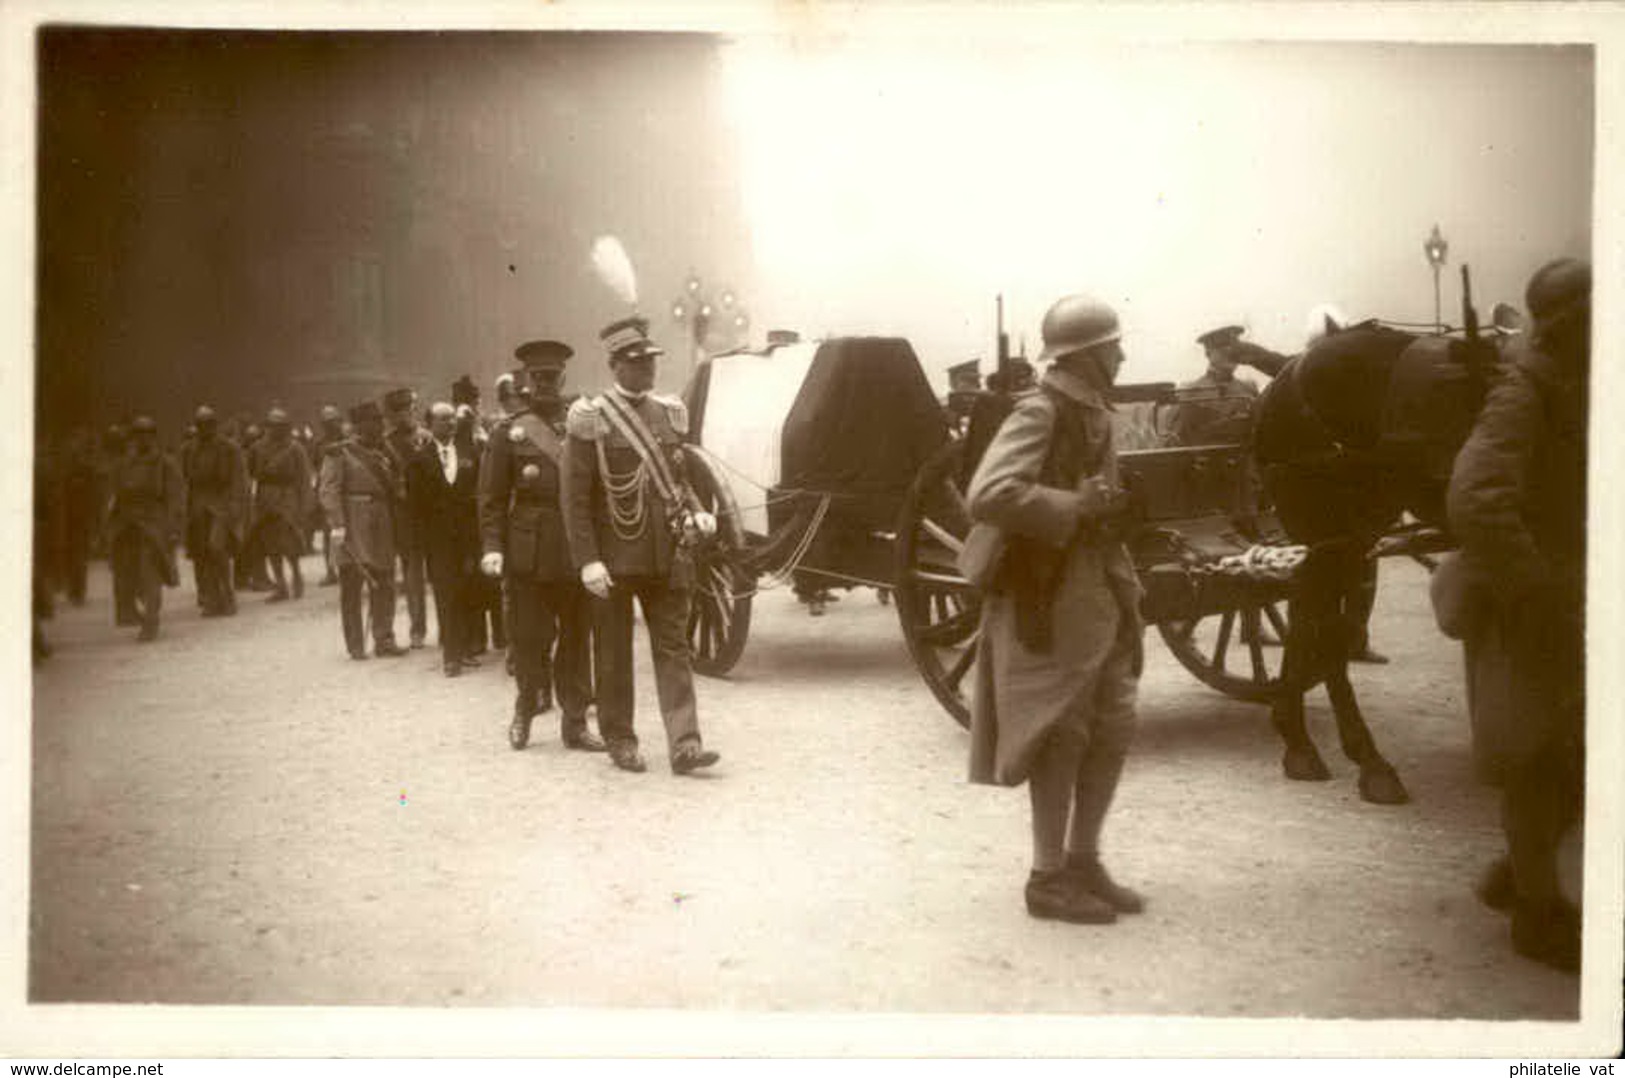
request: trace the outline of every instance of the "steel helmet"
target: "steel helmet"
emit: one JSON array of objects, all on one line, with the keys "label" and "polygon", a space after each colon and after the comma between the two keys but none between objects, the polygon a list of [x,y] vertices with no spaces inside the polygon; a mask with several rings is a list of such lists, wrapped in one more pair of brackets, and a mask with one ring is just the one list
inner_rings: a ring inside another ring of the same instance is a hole
[{"label": "steel helmet", "polygon": [[1053,304],[1044,317],[1041,330],[1044,347],[1038,358],[1039,362],[1049,361],[1102,344],[1119,340],[1121,336],[1118,316],[1111,306],[1091,296],[1079,294],[1064,297]]},{"label": "steel helmet", "polygon": [[1534,333],[1537,338],[1575,318],[1589,319],[1592,270],[1587,262],[1570,258],[1563,258],[1546,263],[1531,277],[1526,289],[1526,305],[1535,324]]}]

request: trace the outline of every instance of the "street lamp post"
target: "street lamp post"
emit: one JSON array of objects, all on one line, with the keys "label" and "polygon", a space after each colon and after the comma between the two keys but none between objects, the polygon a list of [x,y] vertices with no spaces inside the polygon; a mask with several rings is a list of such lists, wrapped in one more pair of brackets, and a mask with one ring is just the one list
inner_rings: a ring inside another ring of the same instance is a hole
[{"label": "street lamp post", "polygon": [[685,282],[683,290],[670,306],[673,320],[686,327],[690,346],[690,371],[696,367],[703,351],[708,347],[717,348],[733,347],[749,327],[749,316],[731,289],[724,287],[713,301],[699,277],[691,273]]},{"label": "street lamp post", "polygon": [[1435,333],[1443,334],[1442,312],[1440,294],[1440,272],[1446,261],[1448,250],[1447,242],[1440,232],[1436,223],[1424,244],[1424,251],[1433,273],[1435,308]]}]

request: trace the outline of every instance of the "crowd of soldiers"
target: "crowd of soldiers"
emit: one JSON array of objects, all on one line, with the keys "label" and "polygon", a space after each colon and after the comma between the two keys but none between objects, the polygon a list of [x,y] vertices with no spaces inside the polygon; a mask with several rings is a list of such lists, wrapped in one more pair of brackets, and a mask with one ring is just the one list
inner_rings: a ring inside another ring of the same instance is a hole
[{"label": "crowd of soldiers", "polygon": [[[271,407],[263,425],[221,422],[212,406],[199,406],[176,453],[165,452],[152,417],[139,416],[95,445],[77,430],[56,451],[41,450],[36,469],[35,660],[50,654],[41,625],[59,594],[83,604],[89,559],[104,554],[112,569],[115,625],[138,627],[139,642],[158,639],[164,587],[178,587],[177,547],[191,560],[202,616],[231,617],[242,590],[266,590],[272,602],[300,600],[306,588],[299,561],[322,537],[323,583],[338,585],[342,639],[352,660],[401,657],[427,645],[427,596],[433,595],[443,673],[458,677],[491,648],[503,651],[517,690],[507,738],[515,751],[527,747],[534,717],[558,704],[565,747],[608,754],[617,768],[646,771],[633,726],[632,599],[638,599],[649,635],[672,772],[686,775],[719,761],[701,742],[687,639],[693,548],[717,530],[688,483],[682,449],[688,416],[680,399],[653,392],[658,347],[648,337],[646,320],[633,316],[610,325],[601,335],[614,383],[605,393],[569,399],[563,392],[570,346],[550,339],[526,342],[514,351],[520,366],[496,379],[497,411],[482,415],[478,387],[466,375],[420,413],[417,393],[405,387],[353,405],[346,418],[332,405],[322,409],[319,430],[297,429],[285,409]],[[395,640],[397,578],[405,597],[409,647]],[[599,734],[587,723],[596,705]]]}]

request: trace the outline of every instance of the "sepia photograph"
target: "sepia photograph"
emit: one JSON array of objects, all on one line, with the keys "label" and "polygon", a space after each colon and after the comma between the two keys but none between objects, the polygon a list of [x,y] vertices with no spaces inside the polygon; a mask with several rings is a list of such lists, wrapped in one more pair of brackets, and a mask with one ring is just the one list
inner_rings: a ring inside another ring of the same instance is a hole
[{"label": "sepia photograph", "polygon": [[1619,290],[1617,5],[1563,5],[1545,20],[1513,5],[808,5],[435,7],[37,4],[6,16],[6,210],[18,225],[7,306],[15,577],[9,796],[7,1055],[298,1055],[1613,1056],[1622,1048],[1617,610],[1618,509],[1607,485],[1619,375],[1590,365],[1593,324],[1617,344]]}]

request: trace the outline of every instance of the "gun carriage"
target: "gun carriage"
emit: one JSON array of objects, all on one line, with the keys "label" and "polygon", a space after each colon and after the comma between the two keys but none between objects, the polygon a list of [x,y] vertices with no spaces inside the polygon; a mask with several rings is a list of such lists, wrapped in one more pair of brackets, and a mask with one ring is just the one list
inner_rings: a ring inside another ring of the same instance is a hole
[{"label": "gun carriage", "polygon": [[[979,597],[955,565],[970,525],[963,494],[983,447],[1009,407],[1009,397],[985,393],[964,436],[955,435],[908,342],[897,338],[838,338],[704,360],[684,393],[691,413],[690,474],[697,493],[719,520],[717,536],[696,548],[697,583],[689,629],[696,670],[722,676],[740,659],[748,636],[752,598],[759,588],[806,573],[838,587],[873,587],[892,597],[903,635],[920,674],[941,704],[962,724],[968,723],[967,675],[973,663],[979,624]],[[1258,485],[1245,445],[1120,449],[1119,466],[1133,509],[1125,532],[1145,589],[1143,612],[1181,664],[1206,684],[1238,700],[1267,701],[1279,682],[1291,572],[1262,554],[1274,533],[1258,506]],[[1115,396],[1125,416],[1119,444],[1147,444],[1168,408],[1185,403],[1171,384],[1120,387]]]}]

